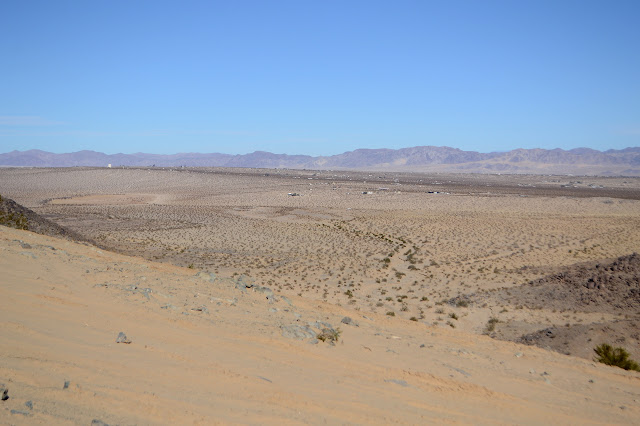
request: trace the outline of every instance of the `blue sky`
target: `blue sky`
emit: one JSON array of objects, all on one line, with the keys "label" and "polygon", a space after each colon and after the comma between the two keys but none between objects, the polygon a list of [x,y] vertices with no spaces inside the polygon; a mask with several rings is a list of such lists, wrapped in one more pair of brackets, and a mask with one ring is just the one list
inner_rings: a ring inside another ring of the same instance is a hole
[{"label": "blue sky", "polygon": [[65,152],[87,149],[111,153],[219,152],[237,154],[258,150],[294,154],[329,155],[359,148],[397,148],[424,145],[448,146],[485,152],[524,148],[564,148],[589,147],[602,150],[640,145],[640,1],[457,1],[203,1],[24,1],[4,1],[0,6],[0,152],[32,149]]}]

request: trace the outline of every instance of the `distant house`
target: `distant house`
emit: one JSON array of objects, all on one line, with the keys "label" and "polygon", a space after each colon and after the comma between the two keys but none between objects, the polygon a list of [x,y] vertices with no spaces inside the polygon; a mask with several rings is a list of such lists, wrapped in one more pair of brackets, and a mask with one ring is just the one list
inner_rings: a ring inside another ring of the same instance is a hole
[{"label": "distant house", "polygon": [[107,167],[110,168],[113,166],[110,164],[108,164]]}]

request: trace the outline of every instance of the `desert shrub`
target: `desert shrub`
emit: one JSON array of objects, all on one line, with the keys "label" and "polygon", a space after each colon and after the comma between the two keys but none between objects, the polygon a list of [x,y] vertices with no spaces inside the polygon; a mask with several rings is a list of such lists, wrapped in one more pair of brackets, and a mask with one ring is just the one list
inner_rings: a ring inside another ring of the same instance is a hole
[{"label": "desert shrub", "polygon": [[395,316],[395,312],[391,311],[390,311],[386,313],[386,315],[391,316]]},{"label": "desert shrub", "polygon": [[456,302],[456,306],[459,307],[468,307],[468,301],[464,300],[459,300]]},{"label": "desert shrub", "polygon": [[338,341],[340,336],[341,332],[340,328],[334,329],[328,328],[324,328],[320,334],[319,332],[316,336],[317,339],[323,341],[323,342],[327,341],[331,343],[334,343]]},{"label": "desert shrub", "polygon": [[458,320],[458,316],[454,313],[451,313],[450,312],[449,317],[453,319]]},{"label": "desert shrub", "polygon": [[604,344],[599,345],[594,348],[594,352],[597,354],[596,361],[607,365],[616,366],[628,370],[640,371],[640,365],[635,361],[630,359],[630,354],[622,347],[613,348],[610,344]]},{"label": "desert shrub", "polygon": [[501,321],[497,318],[493,317],[488,320],[485,330],[485,334],[487,334],[494,331],[495,329],[496,324],[500,322]]}]

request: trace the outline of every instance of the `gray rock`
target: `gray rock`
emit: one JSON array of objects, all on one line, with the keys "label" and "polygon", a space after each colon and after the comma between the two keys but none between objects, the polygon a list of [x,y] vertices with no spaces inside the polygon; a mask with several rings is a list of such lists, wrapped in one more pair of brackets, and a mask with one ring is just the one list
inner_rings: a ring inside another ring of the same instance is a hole
[{"label": "gray rock", "polygon": [[25,406],[31,410],[33,409],[33,404],[31,400],[25,402]]},{"label": "gray rock", "polygon": [[28,412],[13,409],[9,412],[11,412],[11,414],[17,414],[26,416],[30,416],[31,414]]},{"label": "gray rock", "polygon": [[388,382],[397,384],[403,387],[409,387],[410,385],[404,380],[392,379],[388,379],[390,380],[385,380],[385,382]]},{"label": "gray rock", "polygon": [[243,290],[254,287],[254,280],[251,278],[244,275],[240,275],[236,280],[236,288]]},{"label": "gray rock", "polygon": [[196,274],[196,277],[198,277],[203,280],[211,283],[215,282],[216,278],[216,276],[214,273],[210,273],[202,271],[201,271]]},{"label": "gray rock", "polygon": [[285,337],[300,340],[315,338],[316,334],[310,327],[293,324],[294,325],[281,326],[282,333],[283,337]]},{"label": "gray rock", "polygon": [[0,383],[0,399],[3,401],[9,399],[8,392],[8,387],[5,385]]},{"label": "gray rock", "polygon": [[341,323],[349,325],[352,324],[353,321],[350,317],[346,316],[341,320]]},{"label": "gray rock", "polygon": [[293,306],[292,301],[291,303],[290,299],[285,296],[282,296],[281,294],[280,299],[281,299],[286,302],[289,306]]},{"label": "gray rock", "polygon": [[203,305],[204,306],[202,306],[192,309],[193,311],[202,312],[208,314],[209,314],[209,311],[207,307]]},{"label": "gray rock", "polygon": [[70,381],[65,380],[64,382],[63,389],[68,389],[70,385]]},{"label": "gray rock", "polygon": [[265,294],[266,297],[268,298],[273,297],[275,296],[273,291],[270,288],[261,286],[255,286],[254,289],[256,291]]},{"label": "gray rock", "polygon": [[91,425],[92,426],[109,426],[108,424],[98,419],[93,419]]},{"label": "gray rock", "polygon": [[312,323],[309,323],[310,326],[316,328],[320,330],[322,330],[326,328],[332,331],[334,331],[334,329],[332,325],[328,323],[320,321],[316,321]]},{"label": "gray rock", "polygon": [[133,342],[128,338],[124,332],[120,332],[116,340],[116,343],[122,343],[129,344]]},{"label": "gray rock", "polygon": [[24,249],[30,249],[33,247],[29,244],[24,242],[21,242],[21,247]]}]

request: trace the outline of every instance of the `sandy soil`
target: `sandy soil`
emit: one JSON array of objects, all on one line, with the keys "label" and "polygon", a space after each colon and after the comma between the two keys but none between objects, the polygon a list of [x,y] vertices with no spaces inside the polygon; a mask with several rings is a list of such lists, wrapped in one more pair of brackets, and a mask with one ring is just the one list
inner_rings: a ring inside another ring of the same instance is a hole
[{"label": "sandy soil", "polygon": [[[221,423],[320,424],[459,423],[490,424],[633,424],[640,416],[640,376],[632,372],[531,347],[373,313],[358,312],[327,303],[297,297],[268,299],[254,288],[238,289],[232,280],[215,279],[190,269],[155,263],[33,233],[0,227],[0,324],[0,377],[8,391],[9,400],[0,402],[0,416],[6,424],[90,424],[93,419],[110,424],[204,424]],[[319,321],[341,328],[340,340],[334,347],[326,342],[311,343],[311,339],[297,340],[283,336],[283,329]],[[132,343],[115,343],[119,332],[124,332]],[[354,319],[352,326],[339,321],[347,315]]]},{"label": "sandy soil", "polygon": [[[326,422],[407,423],[452,421],[466,423],[540,423],[625,422],[632,401],[637,408],[638,373],[612,372],[630,378],[636,391],[626,403],[611,403],[609,414],[623,418],[591,417],[578,408],[592,384],[581,376],[570,379],[573,399],[552,398],[544,386],[531,395],[532,403],[557,407],[519,416],[498,412],[515,408],[490,392],[527,406],[530,395],[519,387],[531,381],[556,384],[544,363],[588,368],[579,372],[605,371],[593,365],[593,348],[602,342],[625,347],[636,361],[640,359],[640,308],[633,298],[620,309],[594,302],[587,309],[580,292],[557,293],[553,288],[533,294],[529,289],[532,282],[554,283],[552,277],[579,271],[583,264],[606,263],[640,250],[640,178],[418,174],[242,169],[0,169],[0,192],[101,247],[98,261],[92,257],[98,248],[79,248],[89,258],[56,256],[60,251],[33,253],[41,264],[44,254],[80,275],[58,279],[68,285],[90,286],[80,295],[103,304],[114,330],[99,326],[108,337],[99,347],[133,348],[137,340],[132,331],[149,333],[166,344],[159,355],[162,389],[175,379],[189,395],[200,385],[210,398],[224,399],[225,415],[196,404],[188,409],[175,394],[152,406],[174,403],[186,414],[183,422],[218,419],[227,422]],[[212,391],[187,364],[208,372],[206,359],[213,346],[224,344],[229,356],[218,359],[213,375],[219,381],[220,371],[242,371],[232,405],[222,390]],[[336,346],[308,344],[323,327],[316,320],[342,326],[344,341]],[[255,370],[256,364],[290,379],[279,403],[262,397],[274,379]],[[457,396],[438,398],[441,390],[486,395],[465,408],[458,407]],[[150,373],[145,367],[128,386],[134,408]],[[106,423],[163,423],[149,417],[133,418],[126,410]],[[382,403],[377,400],[413,389],[425,390],[424,399],[397,395]],[[25,312],[34,316],[33,328],[50,321],[31,305]],[[263,290],[237,293],[239,276]],[[289,298],[294,303],[264,301],[267,289]],[[521,370],[514,367],[532,354],[545,360]],[[134,338],[133,345],[114,344],[118,330]],[[171,369],[162,362],[173,350],[181,354]],[[83,346],[77,349],[105,361],[105,355]],[[339,323],[346,314],[359,323],[359,328]],[[63,337],[32,349],[63,346]],[[20,267],[32,261],[29,254],[16,254]],[[197,272],[216,275],[212,282],[194,278]],[[532,344],[565,354],[550,353],[524,344]],[[11,240],[7,246],[19,251],[22,246]],[[256,376],[264,391],[251,387]],[[242,388],[253,389],[243,402]],[[468,382],[480,388],[455,387]],[[180,367],[190,372],[180,379]],[[559,409],[570,400],[571,410]],[[19,343],[19,329],[11,339]],[[303,341],[284,337],[297,334]],[[255,375],[245,373],[251,364]],[[118,388],[114,381],[104,389]]]}]

